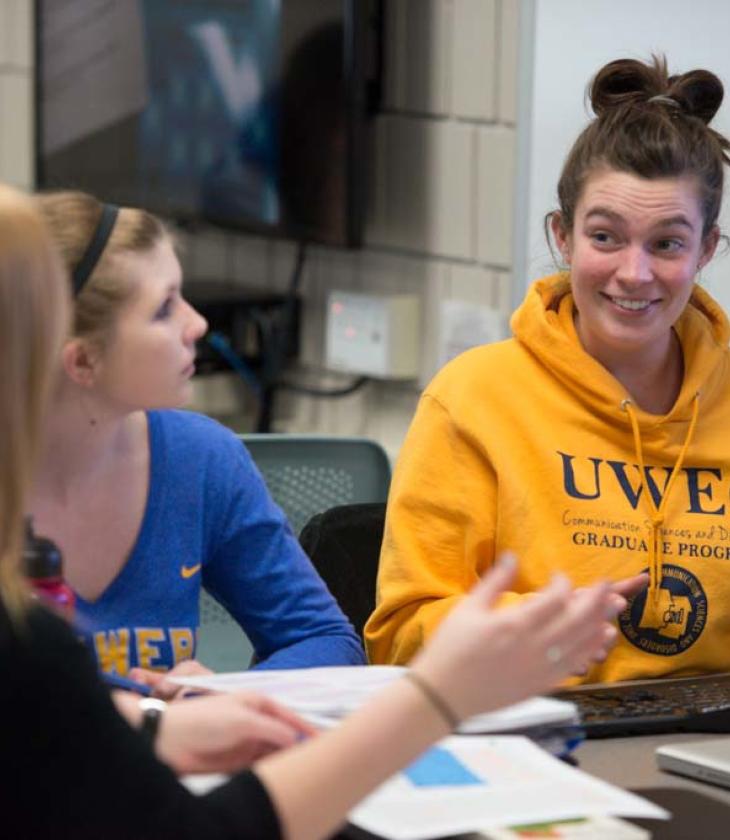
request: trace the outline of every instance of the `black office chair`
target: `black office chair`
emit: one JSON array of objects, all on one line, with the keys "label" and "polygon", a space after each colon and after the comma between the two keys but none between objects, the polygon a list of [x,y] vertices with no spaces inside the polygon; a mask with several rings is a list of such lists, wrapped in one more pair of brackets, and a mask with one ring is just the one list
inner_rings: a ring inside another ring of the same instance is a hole
[{"label": "black office chair", "polygon": [[364,625],[375,606],[376,581],[380,551],[383,535],[386,505],[382,503],[361,503],[334,507],[313,517],[304,527],[300,536],[301,544],[343,611],[353,625],[357,633],[362,637]]},{"label": "black office chair", "polygon": [[[390,464],[382,447],[374,441],[362,438],[346,438],[311,435],[248,434],[240,436],[262,474],[273,498],[282,508],[296,533],[317,514],[345,501],[353,508],[373,502],[385,502],[390,480]],[[206,665],[217,671],[235,671],[246,667],[253,652],[252,645],[236,622],[212,596],[203,590],[200,601],[200,634],[196,656]],[[328,517],[324,524],[327,531],[332,527],[334,517]],[[375,550],[373,562],[376,571],[378,555]],[[333,582],[333,586],[344,594],[344,588]],[[357,629],[361,632],[367,614]],[[324,533],[323,540],[329,543],[330,537]],[[316,532],[307,538],[315,539]],[[339,524],[335,533],[341,533]],[[374,600],[374,582],[371,587]]]}]

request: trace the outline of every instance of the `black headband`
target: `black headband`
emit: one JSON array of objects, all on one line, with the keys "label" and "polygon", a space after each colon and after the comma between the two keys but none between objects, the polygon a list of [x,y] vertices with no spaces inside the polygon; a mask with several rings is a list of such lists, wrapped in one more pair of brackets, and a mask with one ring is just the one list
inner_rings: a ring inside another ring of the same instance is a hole
[{"label": "black headband", "polygon": [[104,203],[101,216],[95,231],[83,256],[73,272],[72,278],[73,292],[74,296],[78,296],[89,278],[99,259],[109,239],[119,212],[119,206]]}]

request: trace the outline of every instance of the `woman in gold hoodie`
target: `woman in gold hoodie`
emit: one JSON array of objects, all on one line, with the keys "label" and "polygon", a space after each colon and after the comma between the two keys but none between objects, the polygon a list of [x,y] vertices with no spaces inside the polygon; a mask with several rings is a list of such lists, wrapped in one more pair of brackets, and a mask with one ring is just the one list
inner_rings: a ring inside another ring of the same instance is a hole
[{"label": "woman in gold hoodie", "polygon": [[536,282],[511,320],[513,339],[471,350],[447,365],[425,391],[399,460],[390,495],[378,586],[378,605],[365,630],[373,662],[407,662],[503,549],[513,549],[520,561],[517,580],[504,600],[515,601],[540,588],[559,569],[579,587],[601,578],[618,581],[646,571],[649,586],[633,596],[619,619],[619,641],[606,661],[589,669],[585,679],[608,681],[730,669],[730,329],[724,312],[695,281],[716,250],[728,140],[708,126],[724,98],[722,83],[703,69],[669,77],[663,58],[647,64],[627,59],[603,66],[591,84],[590,97],[596,117],[582,132],[568,156],[558,185],[559,207],[548,221],[566,270]]}]

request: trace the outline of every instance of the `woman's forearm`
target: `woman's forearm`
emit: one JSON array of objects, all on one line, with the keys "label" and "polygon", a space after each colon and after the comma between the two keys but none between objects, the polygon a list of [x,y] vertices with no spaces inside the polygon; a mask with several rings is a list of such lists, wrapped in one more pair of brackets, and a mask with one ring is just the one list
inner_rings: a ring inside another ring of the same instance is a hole
[{"label": "woman's forearm", "polygon": [[265,785],[273,801],[280,819],[284,836],[290,840],[306,840],[325,837],[341,823],[344,815],[380,783],[415,758],[434,741],[449,734],[449,727],[437,709],[432,706],[417,685],[401,679],[338,727],[294,748],[268,757],[255,766],[255,770]]}]

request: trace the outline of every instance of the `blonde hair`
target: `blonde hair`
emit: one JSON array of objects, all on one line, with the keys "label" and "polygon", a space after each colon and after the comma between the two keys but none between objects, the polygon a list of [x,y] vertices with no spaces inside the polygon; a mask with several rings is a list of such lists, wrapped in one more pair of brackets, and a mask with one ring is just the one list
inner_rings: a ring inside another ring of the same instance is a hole
[{"label": "blonde hair", "polygon": [[30,198],[6,186],[0,185],[0,368],[0,463],[2,470],[0,481],[0,596],[11,614],[19,613],[24,602],[25,587],[18,569],[23,542],[23,520],[31,477],[39,444],[42,418],[47,402],[50,383],[67,325],[69,285],[66,274],[41,217]]},{"label": "blonde hair", "polygon": [[[119,263],[115,258],[124,253],[143,253],[151,250],[163,239],[168,238],[174,243],[174,239],[169,229],[159,218],[141,209],[121,208],[108,242],[88,281],[75,300],[71,329],[73,336],[92,339],[103,346],[113,327],[118,311],[133,295],[135,290],[119,270]],[[104,205],[91,195],[77,191],[63,191],[37,195],[36,201],[69,273],[73,272],[83,257],[98,225]]]}]

